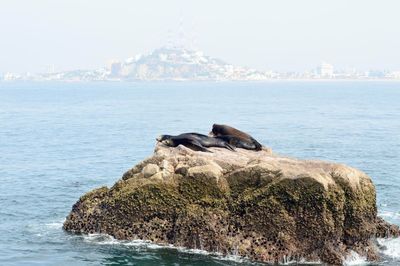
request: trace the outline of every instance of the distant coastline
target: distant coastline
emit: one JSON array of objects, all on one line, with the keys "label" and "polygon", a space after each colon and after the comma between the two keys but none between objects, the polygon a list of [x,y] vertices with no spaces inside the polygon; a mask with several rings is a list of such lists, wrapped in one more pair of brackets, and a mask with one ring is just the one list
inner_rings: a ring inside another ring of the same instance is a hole
[{"label": "distant coastline", "polygon": [[105,67],[93,70],[87,70],[55,71],[55,66],[51,67],[46,73],[25,73],[21,74],[8,72],[0,75],[0,81],[66,81],[70,82],[81,81],[131,81],[135,82],[142,81],[234,81],[275,81],[279,80],[290,81],[333,81],[331,80],[350,81],[358,80],[365,81],[376,81],[387,80],[400,81],[400,70],[396,71],[382,70],[359,71],[355,69],[339,70],[335,70],[333,65],[326,63],[322,63],[313,70],[302,72],[280,72],[271,70],[267,71],[262,71],[251,68],[237,66],[227,63],[222,60],[205,55],[200,51],[177,47],[163,47],[144,55],[140,54],[122,61],[114,60],[110,61]]},{"label": "distant coastline", "polygon": [[25,79],[18,79],[14,80],[0,80],[0,84],[23,83],[72,83],[70,84],[77,83],[75,84],[84,83],[144,83],[142,84],[151,83],[274,83],[285,82],[292,83],[290,82],[319,83],[330,83],[353,82],[367,82],[365,83],[383,82],[400,83],[400,79],[276,79],[254,80],[37,80],[33,79],[31,80]]}]

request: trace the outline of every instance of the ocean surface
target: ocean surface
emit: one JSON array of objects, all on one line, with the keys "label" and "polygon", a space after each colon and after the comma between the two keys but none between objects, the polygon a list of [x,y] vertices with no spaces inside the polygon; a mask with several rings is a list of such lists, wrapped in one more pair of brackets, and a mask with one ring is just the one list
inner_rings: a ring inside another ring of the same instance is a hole
[{"label": "ocean surface", "polygon": [[[258,140],[278,153],[301,158],[313,158],[341,162],[363,170],[371,176],[376,186],[379,214],[387,220],[400,226],[400,82],[279,82],[211,83],[162,82],[146,83],[0,83],[0,265],[250,265],[250,263],[233,256],[225,257],[196,250],[162,247],[140,241],[122,242],[103,235],[73,235],[62,231],[62,224],[74,203],[87,191],[104,185],[111,186],[133,165],[152,154],[157,136],[161,134],[176,134],[186,132],[209,133],[212,123],[226,123],[250,133]],[[380,240],[383,261],[372,265],[400,265],[400,240]],[[354,254],[345,261],[349,265],[364,264],[363,258]]]}]

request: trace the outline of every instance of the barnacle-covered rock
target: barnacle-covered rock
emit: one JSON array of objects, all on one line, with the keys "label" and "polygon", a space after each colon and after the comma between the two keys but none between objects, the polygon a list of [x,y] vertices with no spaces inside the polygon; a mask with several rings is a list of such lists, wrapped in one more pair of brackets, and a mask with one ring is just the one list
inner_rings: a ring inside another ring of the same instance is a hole
[{"label": "barnacle-covered rock", "polygon": [[378,258],[373,239],[377,237],[399,236],[399,227],[387,223],[377,216],[375,188],[370,178],[361,171],[344,165],[320,161],[295,159],[277,155],[265,148],[259,152],[239,149],[235,152],[218,148],[210,148],[213,153],[193,151],[183,146],[172,148],[158,145],[153,156],[143,161],[125,173],[121,179],[111,188],[102,187],[86,194],[74,205],[64,224],[64,230],[79,233],[106,233],[118,239],[138,239],[149,240],[159,244],[170,244],[226,254],[234,254],[246,257],[253,261],[278,262],[303,259],[341,265],[347,254],[355,251],[373,261]]}]

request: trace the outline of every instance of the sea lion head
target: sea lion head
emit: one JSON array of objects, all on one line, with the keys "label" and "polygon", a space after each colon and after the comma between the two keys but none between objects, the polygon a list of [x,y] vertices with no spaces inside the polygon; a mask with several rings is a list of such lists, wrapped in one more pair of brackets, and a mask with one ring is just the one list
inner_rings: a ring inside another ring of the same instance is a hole
[{"label": "sea lion head", "polygon": [[161,141],[161,143],[167,146],[173,146],[173,141],[170,139],[164,139],[166,140]]},{"label": "sea lion head", "polygon": [[159,142],[160,142],[165,145],[170,146],[174,143],[173,142],[171,138],[173,136],[169,135],[161,135],[155,139]]},{"label": "sea lion head", "polygon": [[161,135],[159,136],[155,139],[159,142],[162,142],[164,140],[169,139],[173,136],[169,135]]},{"label": "sea lion head", "polygon": [[221,135],[221,129],[223,126],[224,125],[214,124],[213,124],[211,132],[208,134],[211,136],[217,136]]}]

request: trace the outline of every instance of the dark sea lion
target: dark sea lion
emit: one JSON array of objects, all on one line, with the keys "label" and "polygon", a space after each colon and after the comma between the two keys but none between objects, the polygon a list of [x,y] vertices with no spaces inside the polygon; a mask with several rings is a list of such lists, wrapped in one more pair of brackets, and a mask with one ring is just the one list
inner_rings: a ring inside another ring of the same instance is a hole
[{"label": "dark sea lion", "polygon": [[[248,134],[232,127],[225,125],[213,124],[212,131],[210,132],[213,136],[218,137],[229,136],[231,137],[226,137],[231,140],[227,142],[236,147],[259,151],[262,150],[262,145],[252,137]],[[236,139],[232,139],[232,137],[238,138]],[[235,141],[236,145],[232,143]]]},{"label": "dark sea lion", "polygon": [[258,148],[256,144],[252,142],[230,135],[221,135],[214,138],[222,139],[223,140],[232,146],[237,148],[241,148],[249,150],[258,150]]},{"label": "dark sea lion", "polygon": [[167,146],[175,147],[181,144],[191,149],[196,150],[207,152],[212,152],[206,147],[219,147],[228,149],[234,152],[234,147],[222,139],[218,138],[215,138],[200,134],[196,133],[184,133],[176,136],[168,135],[162,135],[157,138],[157,141]]}]

